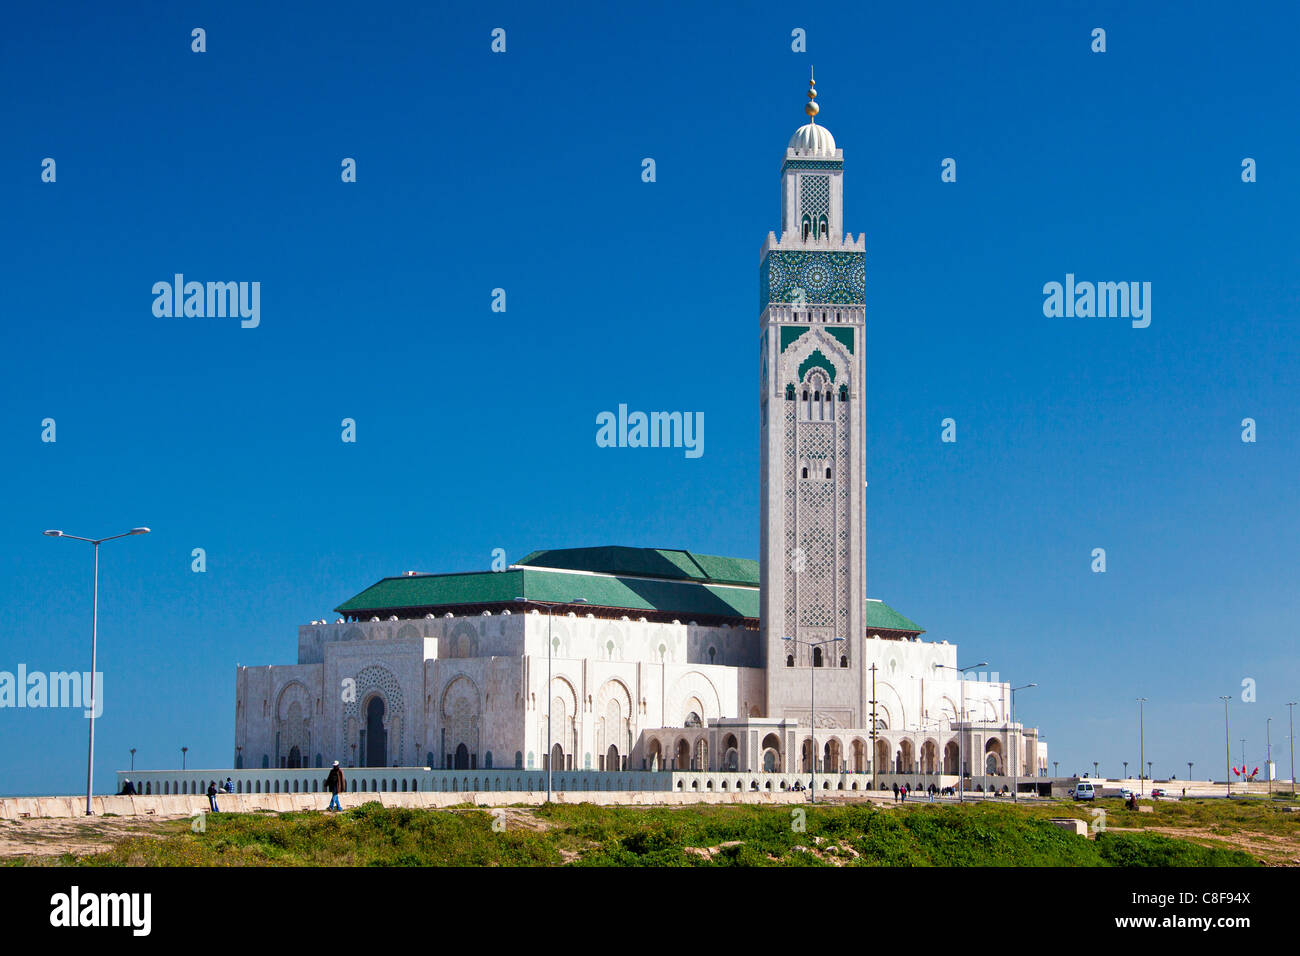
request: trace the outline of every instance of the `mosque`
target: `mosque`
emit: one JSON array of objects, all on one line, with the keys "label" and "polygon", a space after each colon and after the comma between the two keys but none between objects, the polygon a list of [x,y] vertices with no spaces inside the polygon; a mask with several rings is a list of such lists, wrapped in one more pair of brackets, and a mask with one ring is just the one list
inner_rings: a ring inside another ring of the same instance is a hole
[{"label": "mosque", "polygon": [[924,628],[865,591],[865,236],[842,231],[843,153],[826,127],[817,123],[816,86],[810,82],[807,123],[793,132],[781,165],[781,232],[768,234],[759,254],[761,541],[759,562],[679,550],[611,546],[535,551],[504,570],[440,574],[408,572],[379,581],[336,607],[337,619],[299,627],[297,664],[236,668],[235,768],[347,766],[589,771],[674,770],[789,773],[957,775],[960,762],[971,776],[1046,776],[1047,750],[1036,730],[1013,722],[1011,685],[958,669],[956,644],[923,640]]}]

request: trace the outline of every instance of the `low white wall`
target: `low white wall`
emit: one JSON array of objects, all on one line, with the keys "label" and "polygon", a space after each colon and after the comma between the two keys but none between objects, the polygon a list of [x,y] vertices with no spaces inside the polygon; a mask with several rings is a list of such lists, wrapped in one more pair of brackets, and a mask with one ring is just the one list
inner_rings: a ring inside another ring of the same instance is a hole
[{"label": "low white wall", "polygon": [[[769,773],[730,771],[635,771],[557,770],[552,773],[553,791],[721,793],[748,792],[775,792],[788,789],[798,783],[808,788],[812,781],[811,773]],[[524,794],[546,791],[546,771],[509,769],[437,770],[416,767],[396,768],[344,768],[347,794],[504,792]],[[221,786],[229,777],[237,794],[295,795],[323,793],[327,768],[300,768],[296,769],[188,770],[118,772],[118,792],[128,777],[140,795],[203,795],[211,781]],[[874,780],[869,774],[817,772],[816,781],[818,792],[878,791],[882,782],[888,790],[894,782],[925,786],[932,782],[941,787],[955,785],[956,776],[881,775]],[[1010,778],[986,778],[990,782],[1010,782]]]},{"label": "low white wall", "polygon": [[[742,803],[801,804],[809,800],[806,791],[777,790],[756,792],[586,791],[553,791],[553,802],[569,804],[588,803],[631,806]],[[546,797],[544,791],[535,793],[503,792],[442,792],[340,794],[340,802],[345,810],[376,801],[385,806],[436,808],[467,804],[485,807],[512,805],[542,805]],[[131,797],[112,796],[91,798],[95,815],[178,817],[191,817],[210,811],[207,796],[161,796]],[[330,794],[271,794],[221,794],[217,797],[220,813],[263,811],[284,812],[326,809]],[[0,820],[83,817],[85,806],[85,796],[0,798]],[[856,799],[869,799],[865,792]]]}]

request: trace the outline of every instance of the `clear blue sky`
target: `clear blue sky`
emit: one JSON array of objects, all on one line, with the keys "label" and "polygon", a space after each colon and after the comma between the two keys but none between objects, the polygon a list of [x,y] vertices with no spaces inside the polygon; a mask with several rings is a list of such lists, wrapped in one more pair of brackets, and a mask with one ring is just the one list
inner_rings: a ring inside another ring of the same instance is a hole
[{"label": "clear blue sky", "polygon": [[[1016,683],[1040,683],[1020,697],[1020,715],[1041,727],[1063,772],[1137,761],[1137,696],[1147,696],[1147,750],[1159,775],[1225,771],[1221,695],[1257,680],[1257,703],[1233,702],[1232,754],[1262,765],[1266,716],[1282,750],[1288,700],[1300,697],[1297,352],[1300,148],[1293,6],[1011,5],[1003,18],[956,3],[902,10],[870,5],[607,5],[151,4],[112,14],[99,5],[21,5],[8,13],[0,54],[6,103],[0,115],[0,268],[4,291],[0,669],[88,669],[90,546],[41,537],[45,527],[98,537],[146,523],[155,533],[103,547],[100,660],[107,687],[98,733],[98,787],[138,749],[137,767],[216,766],[232,762],[235,664],[292,663],[297,628],[389,573],[487,568],[493,547],[515,560],[534,548],[620,543],[758,556],[757,276],[759,244],[779,223],[778,168],[815,64],[824,122],[846,154],[845,227],[868,236],[868,590]],[[77,711],[0,711],[0,792],[75,792],[83,783],[86,722]],[[261,325],[153,316],[151,286],[180,272],[192,279],[261,281]],[[705,412],[705,454],[596,447],[595,415],[618,407]],[[1152,282],[1152,323],[1043,317],[1043,284],[1065,277]],[[358,183],[339,181],[343,156],[358,160]],[[958,160],[957,184],[939,182],[942,158]],[[958,443],[939,442],[942,418],[958,421]],[[208,53],[189,52],[194,26],[206,28]],[[507,29],[507,53],[489,52],[492,28]],[[1258,183],[1241,183],[1242,158],[1257,159]],[[339,440],[343,417],[358,421],[357,444]],[[42,158],[57,160],[57,183],[40,182]],[[1107,549],[1107,573],[1089,571],[1094,547]],[[1257,443],[1240,441],[1242,418],[1258,421]],[[1088,48],[1096,26],[1108,30],[1106,54]],[[793,28],[807,30],[808,53],[790,51]],[[657,183],[641,182],[642,158],[657,160]],[[190,571],[194,547],[207,549],[207,573]],[[40,442],[45,417],[57,420],[57,443]],[[507,289],[507,312],[489,310],[495,287]]]}]

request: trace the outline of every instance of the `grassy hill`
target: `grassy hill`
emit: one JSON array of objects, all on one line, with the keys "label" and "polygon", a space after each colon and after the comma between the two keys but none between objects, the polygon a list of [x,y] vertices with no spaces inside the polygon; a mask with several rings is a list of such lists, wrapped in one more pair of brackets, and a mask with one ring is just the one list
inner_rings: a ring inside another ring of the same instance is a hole
[{"label": "grassy hill", "polygon": [[[989,803],[878,808],[870,805],[801,806],[701,805],[682,807],[612,807],[583,804],[528,808],[430,810],[386,807],[371,802],[342,813],[264,813],[207,815],[199,833],[185,820],[157,821],[148,832],[122,839],[103,852],[54,856],[38,861],[55,865],[130,866],[546,866],[565,865],[592,866],[1252,866],[1257,858],[1240,850],[1139,830],[1108,830],[1088,840],[1050,824],[1049,815],[1088,814],[1068,804],[1028,807]],[[1108,818],[1145,818],[1116,824],[1161,826],[1160,813],[1193,813],[1186,804],[1182,810],[1143,814],[1108,811]],[[1200,814],[1237,812],[1223,801]],[[1295,820],[1279,821],[1294,833]],[[39,862],[28,857],[11,863]]]}]

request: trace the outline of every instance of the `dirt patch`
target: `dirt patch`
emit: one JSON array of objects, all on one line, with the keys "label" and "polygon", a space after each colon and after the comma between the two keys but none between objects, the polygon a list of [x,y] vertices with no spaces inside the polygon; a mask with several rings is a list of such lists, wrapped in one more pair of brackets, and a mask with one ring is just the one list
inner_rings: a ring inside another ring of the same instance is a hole
[{"label": "dirt patch", "polygon": [[1300,866],[1300,840],[1263,833],[1247,831],[1234,832],[1202,827],[1158,827],[1124,828],[1107,826],[1108,831],[1135,833],[1148,832],[1186,840],[1205,846],[1235,849],[1245,852],[1269,865]]},{"label": "dirt patch", "polygon": [[69,853],[80,855],[102,851],[129,837],[141,836],[161,839],[176,828],[158,826],[161,821],[184,821],[189,817],[149,817],[40,818],[14,821],[0,821],[0,858],[43,858]]}]

